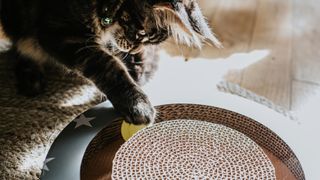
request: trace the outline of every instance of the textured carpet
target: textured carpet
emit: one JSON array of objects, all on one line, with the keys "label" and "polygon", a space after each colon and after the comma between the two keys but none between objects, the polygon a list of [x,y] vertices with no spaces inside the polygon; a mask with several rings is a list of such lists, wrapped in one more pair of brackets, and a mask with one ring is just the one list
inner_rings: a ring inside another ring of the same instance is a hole
[{"label": "textured carpet", "polygon": [[[75,73],[67,72],[58,67],[54,67],[48,70],[48,86],[45,93],[35,98],[27,98],[16,94],[15,79],[13,69],[15,61],[9,53],[1,53],[0,58],[0,180],[23,179],[38,179],[46,155],[53,141],[62,129],[73,119],[79,114],[102,101],[103,98],[97,89],[89,82]],[[5,46],[0,46],[0,48],[5,48]]]}]

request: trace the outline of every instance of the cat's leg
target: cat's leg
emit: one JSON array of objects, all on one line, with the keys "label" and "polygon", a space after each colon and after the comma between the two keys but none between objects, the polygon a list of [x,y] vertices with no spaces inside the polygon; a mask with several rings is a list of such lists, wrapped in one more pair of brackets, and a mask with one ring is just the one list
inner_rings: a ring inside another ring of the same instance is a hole
[{"label": "cat's leg", "polygon": [[140,83],[144,72],[145,72],[145,63],[143,58],[141,54],[127,54],[123,60],[128,69],[128,71],[132,78],[139,84],[142,84]]},{"label": "cat's leg", "polygon": [[103,52],[95,52],[87,59],[81,65],[83,74],[94,82],[99,89],[104,93],[105,93],[116,109],[125,116],[126,120],[131,123],[138,124],[144,124],[149,123],[154,121],[155,115],[155,110],[149,101],[148,98],[141,89],[135,82],[130,75],[127,70],[127,69],[121,60],[114,57],[108,55]]},{"label": "cat's leg", "polygon": [[158,67],[159,56],[158,53],[158,47],[156,46],[146,46],[140,53],[134,54],[127,54],[123,60],[125,63],[131,76],[139,85],[143,85],[145,84],[151,79]]},{"label": "cat's leg", "polygon": [[[77,43],[69,42],[61,44],[62,41],[58,41],[55,39],[51,39],[43,43],[49,51],[56,55],[55,58],[68,67],[72,69],[76,69],[93,82],[99,90],[105,94],[118,112],[123,115],[127,122],[137,124],[146,124],[154,121],[155,117],[155,110],[148,99],[148,98],[139,86],[130,75],[126,66],[119,58],[110,55],[98,48],[90,48],[91,46],[85,43]],[[58,48],[63,47],[65,48]]]},{"label": "cat's leg", "polygon": [[26,96],[30,96],[32,97],[38,95],[44,91],[46,85],[46,81],[44,73],[44,64],[48,57],[48,56],[41,48],[36,40],[30,37],[31,38],[26,38],[18,40],[13,46],[12,50],[15,55],[17,62],[15,72],[17,81],[17,85],[18,93],[22,94]]}]

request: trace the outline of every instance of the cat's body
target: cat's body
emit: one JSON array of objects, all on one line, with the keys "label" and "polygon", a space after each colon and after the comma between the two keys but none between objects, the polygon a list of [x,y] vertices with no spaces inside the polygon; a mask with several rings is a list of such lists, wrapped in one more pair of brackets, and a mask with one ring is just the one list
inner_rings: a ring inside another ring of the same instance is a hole
[{"label": "cat's body", "polygon": [[[154,119],[155,111],[146,96],[138,85],[143,75],[145,61],[156,61],[156,51],[154,46],[162,42],[170,35],[174,35],[178,39],[189,44],[195,43],[195,34],[188,30],[186,35],[181,36],[172,27],[167,24],[169,20],[175,25],[183,24],[183,18],[177,22],[175,18],[180,18],[158,8],[168,9],[168,3],[171,7],[169,11],[173,11],[174,4],[170,2],[163,4],[164,0],[1,0],[0,8],[1,20],[4,31],[13,43],[12,51],[14,51],[18,60],[16,72],[19,92],[32,96],[43,91],[45,84],[44,71],[42,65],[47,61],[56,61],[72,69],[78,70],[86,77],[92,80],[101,91],[105,93],[116,109],[126,117],[127,121],[135,124],[148,123]],[[206,35],[200,27],[188,26],[184,29],[190,28],[214,42],[213,36]],[[197,20],[192,19],[197,26]],[[180,10],[179,6],[175,7]]]}]

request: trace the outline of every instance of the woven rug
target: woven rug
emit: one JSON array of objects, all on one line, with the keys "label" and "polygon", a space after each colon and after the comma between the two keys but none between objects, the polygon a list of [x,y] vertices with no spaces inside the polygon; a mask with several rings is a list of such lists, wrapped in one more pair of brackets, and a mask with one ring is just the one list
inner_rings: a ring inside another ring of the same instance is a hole
[{"label": "woven rug", "polygon": [[50,68],[48,74],[48,86],[45,93],[35,98],[27,98],[16,94],[14,71],[13,70],[15,61],[9,53],[2,53],[0,56],[0,179],[37,179],[40,175],[43,162],[48,151],[53,141],[62,129],[79,114],[102,101],[101,95],[95,87],[83,78],[76,74],[71,72],[66,72],[58,67]]}]

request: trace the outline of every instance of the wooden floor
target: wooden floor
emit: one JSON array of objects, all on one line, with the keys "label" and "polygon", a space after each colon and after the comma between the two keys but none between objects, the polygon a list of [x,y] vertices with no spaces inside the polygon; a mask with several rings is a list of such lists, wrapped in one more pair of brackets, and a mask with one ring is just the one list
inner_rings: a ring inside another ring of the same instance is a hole
[{"label": "wooden floor", "polygon": [[[264,58],[253,64],[241,70],[231,70],[224,78],[271,100],[277,104],[289,109],[298,110],[303,107],[305,100],[320,93],[320,88],[320,52],[317,47],[320,47],[320,28],[318,21],[320,18],[320,5],[317,0],[267,0],[199,0],[199,1],[204,12],[217,35],[224,44],[224,49],[220,50],[210,47],[205,47],[201,52],[196,50],[189,50],[181,52],[188,57],[195,57],[216,58],[227,57],[237,53],[249,53],[255,50],[264,50],[268,51],[268,55]],[[246,59],[237,59],[243,61]]]}]

